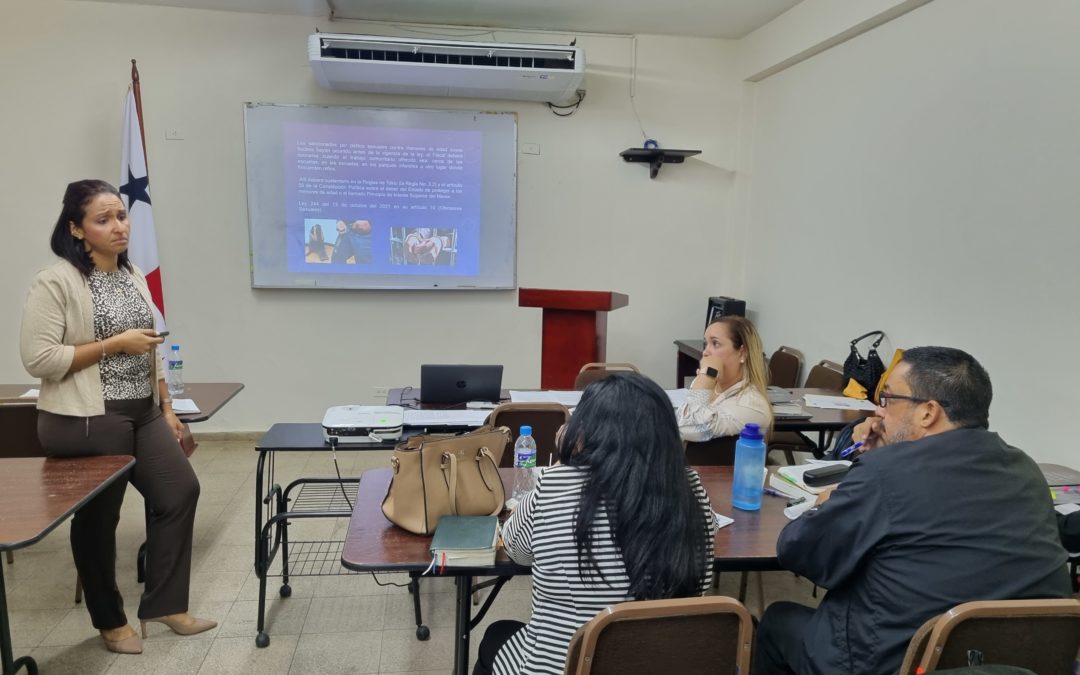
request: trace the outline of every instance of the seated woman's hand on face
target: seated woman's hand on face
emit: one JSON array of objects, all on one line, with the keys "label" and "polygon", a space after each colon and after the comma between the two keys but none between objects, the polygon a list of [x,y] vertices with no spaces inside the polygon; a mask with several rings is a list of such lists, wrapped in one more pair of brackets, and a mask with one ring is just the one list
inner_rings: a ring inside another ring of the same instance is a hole
[{"label": "seated woman's hand on face", "polygon": [[[723,379],[723,374],[724,364],[722,359],[717,356],[712,355],[705,356],[700,360],[697,375],[692,384],[692,389],[714,389],[718,380]],[[715,377],[711,377],[707,375],[708,368],[712,368],[717,371]]]}]

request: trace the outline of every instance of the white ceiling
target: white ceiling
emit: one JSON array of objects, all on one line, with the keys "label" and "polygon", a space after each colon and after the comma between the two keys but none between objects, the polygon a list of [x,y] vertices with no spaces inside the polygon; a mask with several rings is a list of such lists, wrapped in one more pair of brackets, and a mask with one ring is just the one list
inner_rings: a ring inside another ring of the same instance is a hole
[{"label": "white ceiling", "polygon": [[[401,22],[543,30],[571,33],[659,34],[737,39],[766,24],[802,0],[264,0],[104,0],[114,2],[258,13],[292,14],[328,18],[332,10],[336,18],[391,22]],[[319,26],[324,31],[351,32],[344,23],[340,29],[331,23]]]}]

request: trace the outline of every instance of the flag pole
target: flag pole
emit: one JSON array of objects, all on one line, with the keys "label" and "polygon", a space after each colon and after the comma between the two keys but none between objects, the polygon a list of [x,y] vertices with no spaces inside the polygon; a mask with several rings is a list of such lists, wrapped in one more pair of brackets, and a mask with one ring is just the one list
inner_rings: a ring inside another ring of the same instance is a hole
[{"label": "flag pole", "polygon": [[136,109],[143,149],[148,178],[148,160],[147,145],[145,139],[145,131],[143,123],[143,118],[141,98],[141,88],[139,75],[136,64],[136,59],[131,59],[132,66],[131,70],[132,88],[136,106]]}]

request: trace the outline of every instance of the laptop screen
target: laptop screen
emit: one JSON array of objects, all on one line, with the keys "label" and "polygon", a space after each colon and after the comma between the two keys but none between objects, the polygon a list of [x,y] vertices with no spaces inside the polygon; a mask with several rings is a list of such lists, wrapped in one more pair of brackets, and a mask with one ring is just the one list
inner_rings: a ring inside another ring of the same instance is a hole
[{"label": "laptop screen", "polygon": [[441,403],[450,404],[474,401],[487,401],[496,402],[500,400],[503,365],[483,365],[421,364],[420,391],[420,401],[426,403]]}]

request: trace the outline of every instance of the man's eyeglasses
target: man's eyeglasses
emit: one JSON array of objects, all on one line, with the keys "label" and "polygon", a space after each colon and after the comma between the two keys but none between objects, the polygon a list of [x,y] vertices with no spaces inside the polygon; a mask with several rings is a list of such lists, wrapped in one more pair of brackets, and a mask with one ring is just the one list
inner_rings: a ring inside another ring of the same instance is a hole
[{"label": "man's eyeglasses", "polygon": [[[932,399],[927,399],[893,394],[885,392],[882,392],[879,396],[879,402],[878,404],[882,409],[888,406],[890,400],[905,400],[917,403],[925,403],[930,401]],[[947,403],[942,401],[937,402],[944,407],[947,407]]]}]

